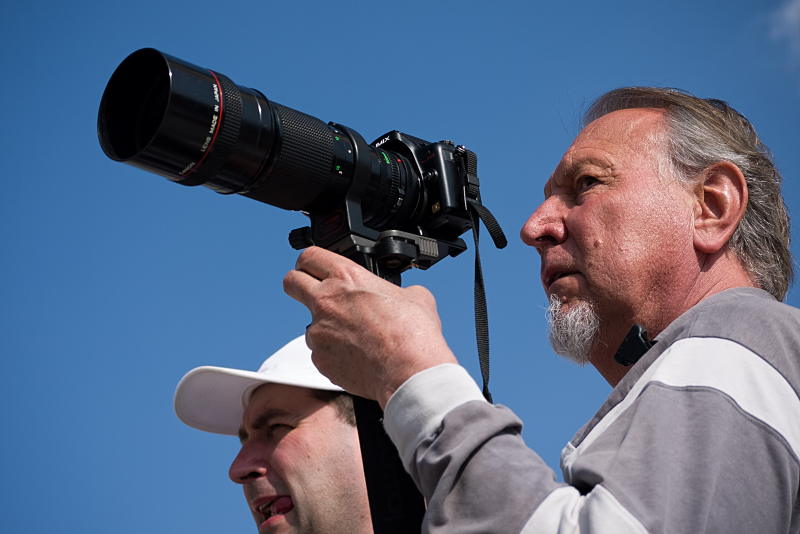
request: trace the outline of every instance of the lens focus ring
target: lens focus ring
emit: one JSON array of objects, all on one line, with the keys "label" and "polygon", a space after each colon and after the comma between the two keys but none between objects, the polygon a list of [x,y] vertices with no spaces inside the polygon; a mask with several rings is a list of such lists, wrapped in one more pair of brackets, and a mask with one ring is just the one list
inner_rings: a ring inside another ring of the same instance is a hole
[{"label": "lens focus ring", "polygon": [[218,73],[213,73],[221,85],[222,105],[220,112],[220,123],[218,135],[212,146],[206,160],[194,172],[179,181],[182,185],[193,186],[205,184],[211,180],[224,166],[230,156],[238,138],[241,124],[242,110],[241,95],[236,85],[228,78]]}]

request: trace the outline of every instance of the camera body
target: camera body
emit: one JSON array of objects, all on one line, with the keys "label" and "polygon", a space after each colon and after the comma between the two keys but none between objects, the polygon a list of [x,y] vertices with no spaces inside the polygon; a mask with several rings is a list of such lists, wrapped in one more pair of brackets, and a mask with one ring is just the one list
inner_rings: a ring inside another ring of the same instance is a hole
[{"label": "camera body", "polygon": [[[307,212],[311,222],[310,226],[294,230],[290,235],[290,243],[296,250],[311,245],[322,246],[354,260],[380,276],[399,284],[399,274],[412,267],[427,269],[445,257],[455,257],[466,249],[466,244],[458,237],[473,227],[466,202],[469,195],[478,195],[478,176],[468,173],[476,163],[476,156],[461,146],[456,146],[450,141],[431,143],[398,131],[390,131],[370,144],[380,167],[383,163],[390,172],[395,165],[405,169],[407,174],[414,177],[412,182],[406,182],[408,190],[393,187],[389,181],[384,180],[392,190],[384,196],[387,200],[378,208],[387,213],[378,213],[368,209],[365,214],[363,199],[370,196],[368,190],[376,185],[368,178],[375,173],[365,165],[353,172],[350,186],[344,196],[331,206]],[[344,134],[353,145],[350,149],[359,154],[365,152],[364,141],[358,133],[342,125],[329,123],[335,134]],[[390,229],[380,230],[368,225],[377,219],[379,229],[383,226],[379,221],[388,219],[396,221]],[[392,217],[406,205],[405,216],[399,220]]]}]

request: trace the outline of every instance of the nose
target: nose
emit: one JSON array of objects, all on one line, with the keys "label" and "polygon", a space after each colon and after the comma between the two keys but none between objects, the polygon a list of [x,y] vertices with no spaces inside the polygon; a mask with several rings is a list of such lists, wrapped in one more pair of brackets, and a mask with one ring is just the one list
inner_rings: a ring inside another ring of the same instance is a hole
[{"label": "nose", "polygon": [[544,201],[529,218],[523,226],[520,232],[520,237],[525,244],[535,247],[540,254],[547,247],[562,243],[567,239],[567,230],[565,222],[566,210],[566,204],[557,195],[553,195]]},{"label": "nose", "polygon": [[241,449],[232,463],[229,469],[229,477],[234,483],[241,484],[247,484],[257,479],[266,475],[267,470],[265,462],[261,460],[260,455],[254,454],[254,451],[245,444]]}]

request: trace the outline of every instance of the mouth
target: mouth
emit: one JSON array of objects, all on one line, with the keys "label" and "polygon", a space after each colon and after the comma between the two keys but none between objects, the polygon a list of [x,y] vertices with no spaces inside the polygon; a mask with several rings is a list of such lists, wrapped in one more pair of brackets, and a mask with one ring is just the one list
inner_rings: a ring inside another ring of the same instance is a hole
[{"label": "mouth", "polygon": [[268,522],[275,517],[284,515],[292,510],[294,506],[291,496],[281,496],[266,502],[256,507],[256,511],[261,515],[262,522]]},{"label": "mouth", "polygon": [[560,279],[564,277],[572,275],[579,274],[578,271],[554,270],[545,273],[545,276],[543,276],[543,284],[548,292],[553,284]]}]

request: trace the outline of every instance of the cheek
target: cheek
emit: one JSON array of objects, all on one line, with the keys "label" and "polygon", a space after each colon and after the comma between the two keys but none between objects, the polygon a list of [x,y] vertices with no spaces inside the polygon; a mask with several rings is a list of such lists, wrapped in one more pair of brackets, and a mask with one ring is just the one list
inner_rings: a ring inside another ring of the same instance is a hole
[{"label": "cheek", "polygon": [[567,219],[568,232],[589,266],[608,261],[605,255],[616,252],[620,252],[620,246],[629,241],[627,224],[631,222],[622,210],[618,210],[615,205],[597,203],[593,204],[588,203],[579,209],[575,209]]},{"label": "cheek", "polygon": [[592,206],[585,206],[593,209],[582,209],[571,218],[573,229],[573,236],[582,256],[589,275],[593,282],[602,286],[611,285],[616,292],[618,283],[624,285],[630,282],[634,274],[642,270],[642,263],[651,261],[656,242],[661,240],[654,233],[654,222],[650,213],[641,206],[636,206],[626,202],[605,203]]},{"label": "cheek", "polygon": [[[283,475],[285,480],[290,481],[291,478],[303,477],[310,473],[315,473],[327,467],[331,463],[339,461],[344,457],[342,436],[331,429],[315,429],[312,433],[306,429],[294,431],[282,439],[274,451],[273,456],[274,469]],[[355,456],[351,450],[346,456],[350,457]]]},{"label": "cheek", "polygon": [[306,471],[312,454],[301,440],[295,440],[284,438],[278,444],[273,451],[270,460],[270,464],[274,476],[290,486],[296,482],[298,475]]},{"label": "cheek", "polygon": [[670,275],[673,266],[683,257],[692,253],[692,231],[691,214],[683,210],[676,210],[674,205],[670,207],[656,204],[647,208],[640,206],[636,209],[631,210],[630,219],[622,221],[616,220],[617,228],[606,227],[608,250],[604,253],[609,265],[609,271],[626,274],[633,279],[641,278],[642,283],[655,284],[664,277]]}]

